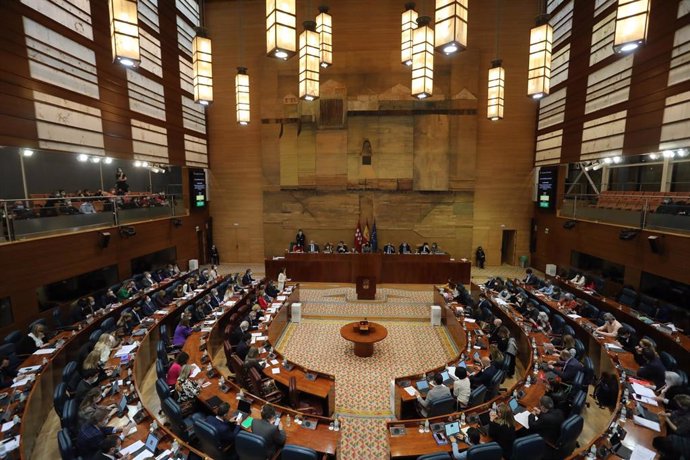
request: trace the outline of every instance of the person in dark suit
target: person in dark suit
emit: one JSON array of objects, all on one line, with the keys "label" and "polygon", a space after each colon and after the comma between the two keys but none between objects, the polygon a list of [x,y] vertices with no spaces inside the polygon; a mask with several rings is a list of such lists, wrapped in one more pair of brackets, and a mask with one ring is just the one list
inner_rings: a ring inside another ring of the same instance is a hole
[{"label": "person in dark suit", "polygon": [[495,410],[490,410],[490,421],[488,431],[490,437],[500,445],[503,452],[503,457],[507,459],[511,458],[513,443],[516,437],[515,422],[513,414],[508,405],[504,403],[500,403]]},{"label": "person in dark suit", "polygon": [[630,328],[626,326],[622,326],[618,331],[617,336],[617,340],[626,351],[633,353],[638,344],[640,340],[635,331]]},{"label": "person in dark suit", "polygon": [[248,268],[242,278],[242,285],[246,286],[251,284],[254,280],[251,269]]},{"label": "person in dark suit", "polygon": [[268,458],[272,458],[276,450],[284,445],[286,440],[286,435],[282,428],[282,422],[276,427],[274,424],[276,413],[274,407],[267,404],[262,407],[261,414],[261,419],[254,419],[251,426],[252,432],[263,438],[265,442],[268,456]]},{"label": "person in dark suit", "polygon": [[411,249],[409,244],[406,242],[402,242],[399,246],[399,251],[397,251],[401,254],[409,254],[411,253]]},{"label": "person in dark suit", "polygon": [[233,330],[228,338],[230,344],[234,346],[238,344],[242,339],[249,327],[249,323],[246,321],[242,321],[238,327]]},{"label": "person in dark suit", "polygon": [[541,396],[539,406],[533,409],[528,419],[530,434],[538,434],[548,442],[555,444],[560,436],[561,425],[565,419],[563,412],[560,409],[554,408],[554,401],[548,396]]},{"label": "person in dark suit", "polygon": [[538,285],[539,281],[536,275],[534,275],[532,270],[533,269],[529,268],[526,270],[526,274],[524,278],[523,277],[523,281],[526,285],[530,285],[533,286]]},{"label": "person in dark suit", "polygon": [[372,253],[372,248],[369,242],[365,242],[362,246],[362,253]]},{"label": "person in dark suit", "polygon": [[99,450],[94,457],[91,457],[91,460],[110,460],[117,459],[128,460],[132,458],[131,455],[123,456],[119,455],[119,451],[121,447],[121,440],[119,436],[113,435],[109,435],[104,438],[99,447]]},{"label": "person in dark suit", "polygon": [[484,385],[489,388],[492,378],[495,376],[499,369],[493,364],[488,356],[481,357],[481,362],[480,367],[478,371],[475,375],[470,377],[471,388],[475,388],[479,386]]},{"label": "person in dark suit", "polygon": [[9,387],[13,384],[13,380],[17,374],[10,366],[10,360],[8,356],[0,356],[0,388],[5,388]]},{"label": "person in dark suit", "polygon": [[572,383],[577,373],[583,370],[584,366],[576,358],[571,355],[570,350],[565,349],[561,351],[560,356],[561,362],[556,365],[549,365],[549,369],[551,370],[559,376],[564,383]]},{"label": "person in dark suit", "polygon": [[161,290],[155,295],[154,300],[154,304],[156,308],[161,309],[166,308],[169,302],[165,290]]},{"label": "person in dark suit", "polygon": [[431,249],[428,243],[426,242],[425,241],[419,249],[419,253],[422,254],[431,254]]},{"label": "person in dark suit", "polygon": [[149,288],[153,287],[157,285],[157,283],[153,278],[152,274],[149,271],[145,272],[143,277],[140,282],[143,287],[145,288]]},{"label": "person in dark suit", "polygon": [[235,348],[235,352],[240,359],[244,361],[248,353],[250,346],[250,342],[252,337],[250,333],[245,332],[242,338]]},{"label": "person in dark suit", "polygon": [[396,252],[396,250],[394,246],[389,242],[384,246],[383,251],[384,254],[395,254]]},{"label": "person in dark suit", "polygon": [[105,295],[104,300],[104,305],[108,305],[116,303],[120,302],[117,296],[112,290],[113,289],[108,289]]},{"label": "person in dark suit", "polygon": [[228,403],[223,402],[217,407],[215,416],[207,416],[205,420],[207,423],[215,428],[218,434],[218,439],[222,445],[229,447],[234,441],[235,437],[240,430],[240,426],[236,423],[235,419],[228,419],[228,414],[230,407]]},{"label": "person in dark suit", "polygon": [[336,252],[340,254],[349,252],[347,245],[341,240],[338,244],[336,250]]},{"label": "person in dark suit", "polygon": [[307,247],[307,252],[310,253],[318,253],[319,251],[319,245],[314,242],[312,239]]},{"label": "person in dark suit", "polygon": [[273,281],[269,281],[268,285],[267,285],[265,290],[266,294],[273,298],[275,298],[280,292]]},{"label": "person in dark suit", "polygon": [[299,229],[296,235],[295,239],[295,243],[297,246],[301,246],[303,249],[306,245],[306,236],[303,232],[302,229]]},{"label": "person in dark suit", "polygon": [[142,300],[140,304],[142,308],[141,309],[141,310],[145,316],[150,316],[154,314],[157,308],[154,304],[150,297],[147,294]]},{"label": "person in dark suit", "polygon": [[648,380],[654,383],[657,389],[659,389],[665,385],[665,374],[666,370],[657,353],[653,349],[647,348],[642,350],[642,358],[645,363],[637,370],[637,377]]}]

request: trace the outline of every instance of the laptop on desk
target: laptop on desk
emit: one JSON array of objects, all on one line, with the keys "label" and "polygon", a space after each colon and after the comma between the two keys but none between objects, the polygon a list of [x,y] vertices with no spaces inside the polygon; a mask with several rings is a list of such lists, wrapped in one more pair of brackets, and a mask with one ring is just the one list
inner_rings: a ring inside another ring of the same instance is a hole
[{"label": "laptop on desk", "polygon": [[428,392],[430,388],[427,380],[420,380],[415,383],[416,388],[419,392],[424,395]]},{"label": "laptop on desk", "polygon": [[456,435],[460,432],[460,426],[459,422],[455,421],[455,422],[446,423],[445,426],[445,432],[447,437],[449,438]]},{"label": "laptop on desk", "polygon": [[454,380],[450,375],[448,370],[444,370],[441,374],[443,379],[443,384],[448,385],[454,382]]},{"label": "laptop on desk", "polygon": [[238,407],[234,414],[235,418],[236,417],[240,414],[242,414],[242,418],[245,418],[251,414],[251,403],[248,401],[243,399],[239,399],[238,402]]},{"label": "laptop on desk", "polygon": [[523,412],[526,410],[523,406],[519,404],[518,400],[514,397],[512,397],[509,401],[509,406],[513,414],[515,414]]},{"label": "laptop on desk", "polygon": [[638,414],[642,417],[648,420],[659,423],[659,418],[657,414],[651,412],[644,407],[640,402],[636,402],[636,406]]}]

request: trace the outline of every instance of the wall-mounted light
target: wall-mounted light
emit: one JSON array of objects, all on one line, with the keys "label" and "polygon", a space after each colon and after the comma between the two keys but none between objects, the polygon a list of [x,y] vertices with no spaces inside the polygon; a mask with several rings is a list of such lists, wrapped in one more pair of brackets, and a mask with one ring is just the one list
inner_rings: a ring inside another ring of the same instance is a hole
[{"label": "wall-mounted light", "polygon": [[24,157],[29,157],[33,156],[34,152],[32,149],[24,149],[23,148],[22,153]]},{"label": "wall-mounted light", "polygon": [[614,39],[613,48],[616,53],[623,53],[632,51],[644,44],[647,38],[651,0],[618,0],[618,4],[616,14]]},{"label": "wall-mounted light", "polygon": [[430,26],[430,18],[427,16],[417,18],[418,27],[413,31],[412,66],[412,96],[417,98],[422,99],[432,96],[433,92],[434,49],[434,31]]},{"label": "wall-mounted light", "polygon": [[113,161],[113,159],[109,157],[105,157],[103,161],[103,163],[107,164],[111,164]]},{"label": "wall-mounted light", "polygon": [[193,64],[193,77],[194,101],[203,105],[209,105],[213,100],[212,51],[211,40],[207,37],[204,28],[198,28],[197,33],[192,42]]},{"label": "wall-mounted light", "polygon": [[113,60],[129,67],[133,67],[139,64],[140,60],[140,50],[138,20],[137,4],[137,0],[109,0],[110,26]]},{"label": "wall-mounted light", "polygon": [[285,60],[296,54],[296,18],[295,13],[296,11],[295,0],[266,0],[266,26],[267,48],[267,56]]},{"label": "wall-mounted light", "polygon": [[329,9],[327,6],[320,6],[319,9],[320,13],[316,18],[316,31],[319,35],[320,49],[320,64],[322,68],[326,68],[332,65],[333,61],[332,24],[332,16],[328,13]]},{"label": "wall-mounted light", "polygon": [[249,77],[247,73],[247,68],[243,67],[238,67],[235,79],[236,99],[236,119],[238,124],[243,125],[248,125],[250,121],[250,86]]},{"label": "wall-mounted light", "polygon": [[675,156],[675,152],[672,150],[666,150],[662,152],[663,157],[666,158],[674,158]]},{"label": "wall-mounted light", "polygon": [[412,65],[413,32],[417,27],[418,14],[414,9],[416,4],[411,2],[405,4],[405,10],[402,14],[401,47],[401,61],[403,65],[410,66]]},{"label": "wall-mounted light", "polygon": [[536,27],[532,28],[530,32],[529,64],[528,73],[528,95],[535,99],[540,99],[549,94],[550,88],[551,67],[552,53],[553,30],[552,26],[548,23],[548,15],[543,15],[538,18]]},{"label": "wall-mounted light", "polygon": [[101,162],[101,157],[95,156],[94,156],[90,158],[90,160],[91,162],[97,164]]},{"label": "wall-mounted light", "polygon": [[85,162],[89,160],[89,156],[85,154],[79,154],[77,157],[78,161],[83,162]]},{"label": "wall-mounted light", "polygon": [[468,0],[436,0],[434,31],[435,35],[435,46],[436,50],[447,55],[453,54],[466,48],[467,44],[467,28],[468,10],[467,6]]},{"label": "wall-mounted light", "polygon": [[299,41],[299,97],[304,100],[311,101],[318,99],[320,94],[319,87],[319,62],[320,58],[319,43],[319,35],[315,32],[316,23],[313,21],[304,21],[304,31],[300,34]]}]

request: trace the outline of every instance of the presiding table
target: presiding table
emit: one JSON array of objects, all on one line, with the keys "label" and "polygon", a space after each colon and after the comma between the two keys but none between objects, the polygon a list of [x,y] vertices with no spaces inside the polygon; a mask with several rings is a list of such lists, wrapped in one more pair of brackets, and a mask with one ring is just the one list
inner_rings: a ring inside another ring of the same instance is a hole
[{"label": "presiding table", "polygon": [[340,329],[340,333],[343,338],[354,343],[354,354],[359,357],[371,357],[373,354],[373,349],[374,343],[381,341],[387,337],[387,331],[385,327],[377,323],[369,322],[367,332],[360,331],[360,322],[353,322],[345,325]]},{"label": "presiding table", "polygon": [[447,254],[398,254],[388,255],[380,253],[364,254],[287,253],[284,257],[265,258],[265,271],[267,279],[277,279],[279,272],[286,267],[288,278],[298,282],[327,282],[356,283],[358,277],[366,277],[374,279],[377,284],[386,283],[439,284],[446,283],[449,279],[462,284],[469,284],[471,263],[465,260],[455,260]]}]

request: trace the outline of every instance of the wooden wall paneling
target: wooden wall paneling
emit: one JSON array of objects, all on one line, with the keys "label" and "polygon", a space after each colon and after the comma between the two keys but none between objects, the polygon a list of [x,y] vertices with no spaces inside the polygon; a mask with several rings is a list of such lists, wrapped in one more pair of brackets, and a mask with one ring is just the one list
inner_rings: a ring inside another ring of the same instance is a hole
[{"label": "wooden wall paneling", "polygon": [[420,191],[444,191],[449,189],[449,115],[433,115],[418,115],[414,117],[414,189]]},{"label": "wooden wall paneling", "polygon": [[[37,303],[36,289],[46,284],[59,281],[107,266],[117,265],[120,279],[125,279],[131,275],[131,259],[171,247],[176,247],[178,264],[185,268],[189,259],[200,258],[197,250],[195,226],[202,227],[209,214],[205,212],[194,212],[191,216],[181,218],[182,227],[174,227],[169,219],[133,224],[137,232],[135,236],[128,238],[119,237],[118,227],[13,243],[0,246],[0,271],[3,275],[3,281],[0,285],[0,297],[10,296],[15,321],[12,325],[0,330],[0,336],[13,329],[21,329],[39,317],[49,317],[51,312],[40,312]],[[108,231],[111,235],[110,242],[107,248],[101,249],[99,245],[101,231]]]},{"label": "wooden wall paneling", "polygon": [[315,134],[316,168],[316,186],[320,189],[341,189],[343,190],[347,188],[347,148],[348,140],[347,131],[343,130],[318,130]]}]

